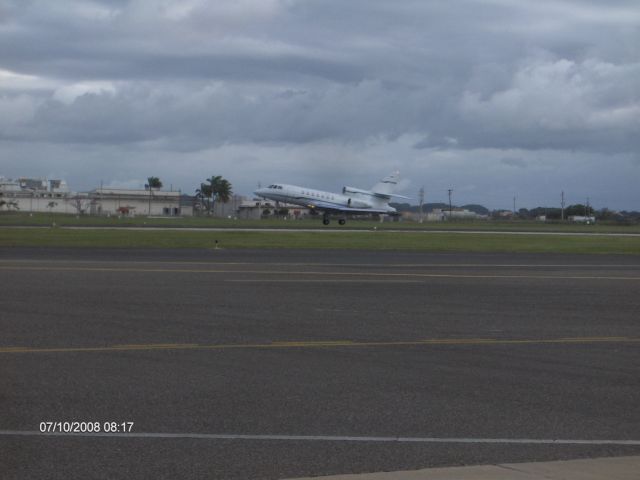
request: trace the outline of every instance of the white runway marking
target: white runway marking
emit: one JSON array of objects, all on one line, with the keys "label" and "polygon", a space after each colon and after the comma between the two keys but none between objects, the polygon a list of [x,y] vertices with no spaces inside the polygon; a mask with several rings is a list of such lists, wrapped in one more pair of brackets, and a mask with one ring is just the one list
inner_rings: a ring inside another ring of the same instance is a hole
[{"label": "white runway marking", "polygon": [[67,433],[55,432],[43,433],[36,431],[0,430],[0,436],[17,436],[40,437],[48,436],[81,437],[149,438],[168,439],[177,438],[219,440],[264,441],[307,441],[340,442],[433,443],[489,444],[538,444],[561,445],[605,445],[640,446],[640,440],[585,439],[543,439],[523,438],[519,439],[507,438],[459,438],[437,437],[396,437],[374,436],[334,436],[312,435],[270,435],[186,433],[149,433],[141,432],[119,433]]}]

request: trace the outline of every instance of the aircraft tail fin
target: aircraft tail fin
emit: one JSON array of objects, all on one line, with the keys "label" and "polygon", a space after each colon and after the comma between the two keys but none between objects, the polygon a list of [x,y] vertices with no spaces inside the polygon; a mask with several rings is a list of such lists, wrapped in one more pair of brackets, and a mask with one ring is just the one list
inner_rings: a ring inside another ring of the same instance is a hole
[{"label": "aircraft tail fin", "polygon": [[397,185],[399,178],[399,171],[395,171],[385,177],[379,182],[371,188],[371,191],[376,194],[383,195],[388,195],[392,194]]}]

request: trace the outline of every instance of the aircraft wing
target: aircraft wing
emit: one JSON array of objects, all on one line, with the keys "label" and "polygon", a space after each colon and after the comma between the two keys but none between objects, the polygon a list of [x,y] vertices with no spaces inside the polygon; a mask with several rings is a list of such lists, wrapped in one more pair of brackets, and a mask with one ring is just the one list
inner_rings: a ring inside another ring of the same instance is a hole
[{"label": "aircraft wing", "polygon": [[408,199],[412,199],[412,197],[396,194],[382,194],[374,193],[374,196],[384,198],[395,198]]},{"label": "aircraft wing", "polygon": [[351,213],[373,213],[388,214],[393,213],[386,210],[383,210],[371,208],[367,209],[346,207],[329,202],[318,201],[314,200],[307,200],[307,206],[312,209],[316,209],[326,211],[340,212]]}]

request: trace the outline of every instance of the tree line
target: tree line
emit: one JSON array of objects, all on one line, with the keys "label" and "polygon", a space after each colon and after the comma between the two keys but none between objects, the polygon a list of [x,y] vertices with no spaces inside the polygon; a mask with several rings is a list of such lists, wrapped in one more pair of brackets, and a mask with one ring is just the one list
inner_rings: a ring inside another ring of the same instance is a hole
[{"label": "tree line", "polygon": [[196,197],[208,215],[212,215],[215,207],[216,202],[220,201],[224,203],[228,202],[232,194],[232,184],[221,176],[219,175],[209,177],[205,182],[201,183],[200,188],[196,189]]},{"label": "tree line", "polygon": [[[195,196],[206,213],[210,215],[213,214],[216,202],[220,202],[227,203],[233,194],[232,188],[232,184],[226,179],[219,175],[213,175],[202,182],[195,192]],[[162,188],[163,184],[159,177],[151,176],[147,178],[145,189],[152,191]]]}]

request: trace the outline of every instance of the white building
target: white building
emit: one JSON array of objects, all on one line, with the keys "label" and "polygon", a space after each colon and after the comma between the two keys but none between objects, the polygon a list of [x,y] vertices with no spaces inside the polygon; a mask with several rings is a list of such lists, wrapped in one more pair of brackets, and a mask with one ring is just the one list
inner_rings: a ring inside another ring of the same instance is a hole
[{"label": "white building", "polygon": [[573,215],[568,217],[569,222],[581,223],[590,224],[595,223],[596,219],[595,216],[585,216]]},{"label": "white building", "polygon": [[78,214],[114,215],[131,216],[140,215],[163,216],[193,215],[193,202],[186,201],[179,191],[164,191],[156,189],[138,190],[103,188],[81,193],[71,192],[64,180],[55,180],[31,178],[21,178],[14,180],[0,178],[0,211],[36,212]]},{"label": "white building", "polygon": [[134,216],[140,215],[153,216],[193,216],[193,208],[191,204],[183,204],[180,191],[163,191],[155,188],[142,190],[107,188],[99,188],[88,192],[88,213],[96,215],[111,215]]},{"label": "white building", "polygon": [[71,193],[64,180],[54,180],[22,177],[15,180],[0,178],[0,198],[1,210],[6,211],[44,212],[61,213],[77,213],[75,206],[76,202],[71,198],[78,194]]},{"label": "white building", "polygon": [[237,217],[239,213],[239,209],[242,204],[248,200],[247,197],[242,196],[233,194],[227,202],[215,201],[213,209],[213,216],[216,217],[228,218]]},{"label": "white building", "polygon": [[470,220],[487,219],[488,215],[482,215],[466,209],[454,208],[451,212],[447,209],[434,209],[426,214],[415,213],[411,213],[410,219],[419,221],[423,219],[426,221],[442,221],[446,220],[450,217],[453,219],[468,219]]}]

